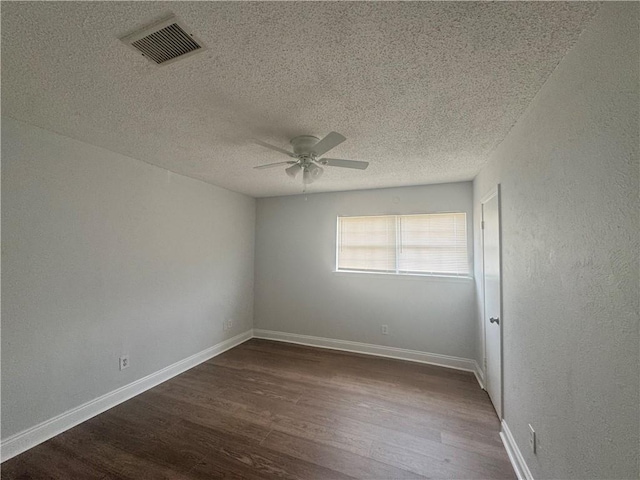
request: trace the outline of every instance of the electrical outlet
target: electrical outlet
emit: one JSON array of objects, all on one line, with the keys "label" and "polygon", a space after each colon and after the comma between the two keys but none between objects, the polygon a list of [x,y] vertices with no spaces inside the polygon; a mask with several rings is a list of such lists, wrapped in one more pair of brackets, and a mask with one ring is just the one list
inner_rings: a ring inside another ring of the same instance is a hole
[{"label": "electrical outlet", "polygon": [[227,322],[227,330],[232,329],[233,325],[233,319],[228,319]]},{"label": "electrical outlet", "polygon": [[537,452],[537,444],[536,446],[537,441],[536,437],[536,433],[530,423],[529,426],[529,441],[531,450],[535,455]]},{"label": "electrical outlet", "polygon": [[129,359],[129,355],[127,354],[128,355],[124,355],[119,358],[119,364],[120,370],[123,370],[129,367],[130,363]]},{"label": "electrical outlet", "polygon": [[388,326],[389,325],[381,325],[381,332],[383,335],[387,335],[389,333]]}]

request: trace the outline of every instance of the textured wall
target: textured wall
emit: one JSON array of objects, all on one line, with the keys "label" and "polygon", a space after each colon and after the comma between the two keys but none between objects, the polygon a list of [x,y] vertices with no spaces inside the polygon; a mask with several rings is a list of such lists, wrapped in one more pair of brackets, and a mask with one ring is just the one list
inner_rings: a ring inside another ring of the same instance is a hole
[{"label": "textured wall", "polygon": [[[252,309],[255,200],[92,146],[8,119],[2,118],[2,432],[4,438],[165,367],[252,327]],[[118,357],[124,353],[130,354],[131,368],[119,372]],[[233,329],[223,332],[222,321],[230,317],[236,321]]]},{"label": "textured wall", "polygon": [[[639,98],[638,3],[603,5],[596,17],[550,78],[474,182],[476,245],[479,250],[479,201],[497,182],[502,186],[504,381],[504,416],[535,478],[638,478],[639,428],[639,283],[638,120]],[[531,422],[539,436],[539,452],[535,456],[529,450],[527,424]],[[476,271],[479,280],[481,255],[477,256]],[[481,352],[481,337],[476,351]]]},{"label": "textured wall", "polygon": [[[356,273],[335,273],[336,219],[338,215],[401,214],[429,212],[462,211],[468,214],[470,263],[472,251],[471,220],[472,211],[472,184],[467,182],[427,186],[258,199],[257,204],[256,247],[255,328],[377,344],[473,359],[475,330],[474,319],[474,289],[472,280]],[[389,325],[389,335],[381,335],[381,324]]]}]

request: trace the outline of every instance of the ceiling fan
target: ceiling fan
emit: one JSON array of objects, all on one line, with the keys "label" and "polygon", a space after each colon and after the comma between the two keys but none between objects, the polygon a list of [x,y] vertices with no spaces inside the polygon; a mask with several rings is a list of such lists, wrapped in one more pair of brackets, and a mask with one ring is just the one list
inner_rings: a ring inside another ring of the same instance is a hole
[{"label": "ceiling fan", "polygon": [[368,167],[369,162],[328,158],[323,157],[324,154],[346,140],[340,133],[331,132],[321,140],[315,136],[305,135],[294,137],[290,142],[293,147],[293,152],[280,148],[258,140],[254,141],[259,145],[277,151],[295,159],[287,161],[280,162],[257,166],[255,169],[263,169],[275,167],[282,165],[291,165],[284,170],[290,177],[295,178],[301,171],[304,185],[309,184],[321,177],[324,171],[323,166],[331,166],[364,170]]}]

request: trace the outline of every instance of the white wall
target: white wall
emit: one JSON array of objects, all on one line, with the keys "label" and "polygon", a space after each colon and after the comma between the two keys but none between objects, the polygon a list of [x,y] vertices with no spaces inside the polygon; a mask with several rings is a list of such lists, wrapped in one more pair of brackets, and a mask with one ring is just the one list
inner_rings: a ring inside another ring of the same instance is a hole
[{"label": "white wall", "polygon": [[[603,5],[596,17],[561,63],[474,182],[476,248],[479,253],[480,198],[499,182],[502,187],[502,208],[504,373],[504,417],[535,478],[638,478],[640,411],[639,385],[639,253],[638,77],[638,3]],[[539,451],[536,456],[529,450],[527,424],[532,423],[539,437]],[[481,278],[481,253],[476,254],[476,280]],[[481,353],[481,336],[476,349]]]},{"label": "white wall", "polygon": [[[120,155],[3,117],[2,136],[2,437],[7,437],[209,347],[252,327],[255,206],[254,199],[175,174]],[[130,353],[131,368],[120,372],[117,364],[120,354]],[[223,332],[222,320],[234,319],[234,328]]]},{"label": "white wall", "polygon": [[[256,246],[255,328],[382,345],[473,359],[475,334],[474,315],[474,288],[472,279],[454,279],[349,273],[335,273],[336,219],[338,215],[401,214],[460,211],[468,214],[470,263],[472,260],[472,184],[468,182],[427,186],[291,196],[259,199],[257,205]],[[389,335],[381,335],[381,324],[389,325]]]}]

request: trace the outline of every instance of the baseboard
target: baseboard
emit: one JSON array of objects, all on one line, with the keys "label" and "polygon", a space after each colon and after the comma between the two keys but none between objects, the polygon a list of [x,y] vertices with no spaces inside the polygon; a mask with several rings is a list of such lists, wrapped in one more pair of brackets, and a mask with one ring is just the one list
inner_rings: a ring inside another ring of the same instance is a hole
[{"label": "baseboard", "polygon": [[502,419],[500,436],[504,445],[511,463],[519,480],[533,480],[533,477],[520,450],[517,445],[513,436],[510,431],[506,422]]},{"label": "baseboard", "polygon": [[2,440],[0,444],[1,458],[3,462],[71,428],[161,383],[250,339],[253,335],[252,329],[224,341],[140,379],[54,417],[28,429]]},{"label": "baseboard", "polygon": [[474,361],[474,373],[478,382],[480,386],[483,390],[486,390],[485,383],[485,377],[484,372],[480,367],[480,366],[477,361]]},{"label": "baseboard", "polygon": [[266,330],[254,329],[253,334],[255,338],[265,339],[298,344],[317,347],[363,354],[398,359],[440,366],[459,370],[468,371],[475,373],[476,369],[474,360],[457,357],[411,350],[365,343],[303,335]]}]

